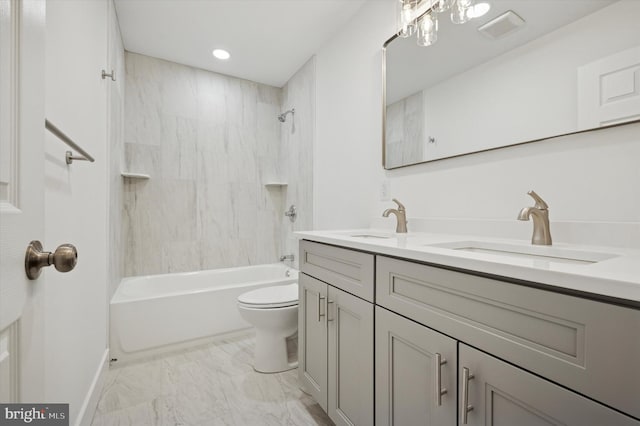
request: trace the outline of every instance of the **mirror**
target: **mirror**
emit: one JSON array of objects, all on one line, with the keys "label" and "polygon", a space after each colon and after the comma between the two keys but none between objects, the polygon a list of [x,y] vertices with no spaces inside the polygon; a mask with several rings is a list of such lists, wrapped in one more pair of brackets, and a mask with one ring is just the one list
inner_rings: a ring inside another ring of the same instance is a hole
[{"label": "mirror", "polygon": [[[461,25],[452,24],[446,11],[438,15],[438,42],[428,47],[418,47],[415,36],[404,38],[393,36],[384,45],[384,99],[383,166],[388,169],[494,149],[622,123],[640,120],[640,0],[485,0],[492,6],[488,14]],[[525,22],[520,26],[507,25],[500,17],[510,11]],[[480,32],[483,25],[489,29]]]}]

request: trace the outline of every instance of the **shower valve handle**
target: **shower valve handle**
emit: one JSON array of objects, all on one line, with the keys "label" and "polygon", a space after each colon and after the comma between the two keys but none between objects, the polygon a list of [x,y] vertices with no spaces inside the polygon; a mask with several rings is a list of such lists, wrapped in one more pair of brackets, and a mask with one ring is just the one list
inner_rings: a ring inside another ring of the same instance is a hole
[{"label": "shower valve handle", "polygon": [[297,211],[295,205],[291,205],[287,211],[285,211],[284,215],[288,217],[290,217],[289,218],[291,222],[295,222],[297,215]]}]

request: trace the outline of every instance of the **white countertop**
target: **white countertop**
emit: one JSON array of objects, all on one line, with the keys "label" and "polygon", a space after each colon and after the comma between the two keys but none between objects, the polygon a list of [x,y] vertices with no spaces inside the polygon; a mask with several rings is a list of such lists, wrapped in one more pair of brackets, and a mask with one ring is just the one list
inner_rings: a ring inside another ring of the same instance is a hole
[{"label": "white countertop", "polygon": [[[565,249],[580,252],[611,255],[611,258],[593,263],[571,264],[547,261],[542,258],[520,258],[501,255],[497,253],[481,253],[430,246],[434,244],[449,244],[459,242],[485,242],[530,248],[531,241],[499,239],[475,236],[411,232],[406,234],[391,233],[387,230],[371,229],[356,229],[350,230],[295,232],[298,238],[381,254],[499,276],[543,284],[590,294],[621,299],[626,304],[640,308],[640,250],[635,250],[607,247],[583,246],[553,243],[552,249]],[[363,238],[354,235],[381,235],[389,238]],[[535,246],[544,253],[545,247]]]}]

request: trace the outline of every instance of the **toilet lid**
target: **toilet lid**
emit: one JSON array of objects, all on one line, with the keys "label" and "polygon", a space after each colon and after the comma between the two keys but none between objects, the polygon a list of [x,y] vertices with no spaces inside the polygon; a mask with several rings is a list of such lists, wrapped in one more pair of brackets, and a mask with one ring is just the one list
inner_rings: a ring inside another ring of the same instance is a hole
[{"label": "toilet lid", "polygon": [[293,283],[293,284],[261,288],[244,293],[237,298],[238,302],[244,305],[250,305],[257,308],[262,307],[284,307],[294,305],[298,303],[298,283]]}]

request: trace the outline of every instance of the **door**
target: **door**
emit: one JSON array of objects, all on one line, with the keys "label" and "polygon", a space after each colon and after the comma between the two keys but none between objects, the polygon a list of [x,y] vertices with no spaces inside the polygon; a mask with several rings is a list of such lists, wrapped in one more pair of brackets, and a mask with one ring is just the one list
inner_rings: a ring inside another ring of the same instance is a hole
[{"label": "door", "polygon": [[[579,426],[593,426],[612,425],[621,426],[632,425],[639,426],[640,422],[575,393],[461,343],[459,349],[459,402],[460,410],[459,424],[496,426],[501,425],[536,426],[548,425]],[[465,410],[467,418],[465,422]]]},{"label": "door", "polygon": [[373,357],[374,346],[373,337],[374,328],[373,304],[329,285],[326,316],[328,328],[328,414],[336,425],[372,425],[374,408]]},{"label": "door", "polygon": [[376,373],[376,411],[375,424],[381,426],[388,425],[402,426],[424,425],[443,426],[456,425],[456,376],[457,366],[456,341],[450,338],[380,307],[376,307],[375,353]]},{"label": "door", "polygon": [[326,284],[303,273],[299,274],[299,319],[298,324],[299,370],[299,379],[303,389],[313,397],[326,412],[327,410],[327,337],[326,310],[327,284]]},{"label": "door", "polygon": [[640,79],[640,47],[634,47],[598,60],[578,68],[578,129],[585,129],[631,121],[640,119],[640,91],[638,87]]},{"label": "door", "polygon": [[42,278],[30,282],[25,275],[24,258],[27,245],[31,240],[42,239],[44,233],[43,200],[44,80],[45,4],[44,0],[0,0],[0,402],[43,401],[43,387],[44,369],[42,309],[43,298]]}]

